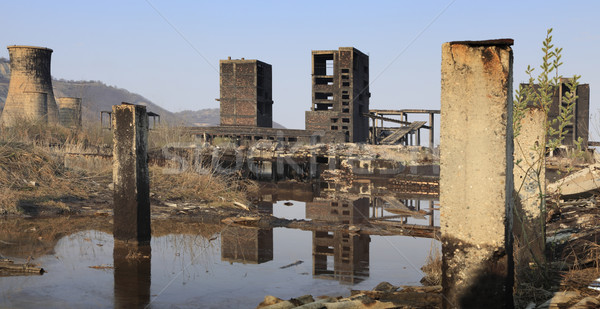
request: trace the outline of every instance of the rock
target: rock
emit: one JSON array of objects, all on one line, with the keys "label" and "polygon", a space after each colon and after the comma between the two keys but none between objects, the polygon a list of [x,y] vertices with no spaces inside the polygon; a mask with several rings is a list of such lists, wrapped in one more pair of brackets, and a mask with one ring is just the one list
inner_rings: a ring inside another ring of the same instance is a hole
[{"label": "rock", "polygon": [[257,309],[264,308],[264,307],[273,305],[278,303],[283,302],[283,300],[274,296],[270,295],[266,295],[264,299],[257,307]]},{"label": "rock", "polygon": [[571,309],[581,309],[596,308],[600,308],[600,301],[597,299],[593,297],[586,297],[582,299],[579,302],[574,305],[569,308]]},{"label": "rock", "polygon": [[391,292],[397,291],[399,287],[397,287],[393,285],[388,282],[381,282],[373,289],[374,291]]},{"label": "rock", "polygon": [[177,208],[178,206],[176,203],[164,202],[164,206],[165,205],[169,207]]},{"label": "rock", "polygon": [[114,183],[110,183],[109,185],[108,183],[108,189],[113,190],[114,190]]}]

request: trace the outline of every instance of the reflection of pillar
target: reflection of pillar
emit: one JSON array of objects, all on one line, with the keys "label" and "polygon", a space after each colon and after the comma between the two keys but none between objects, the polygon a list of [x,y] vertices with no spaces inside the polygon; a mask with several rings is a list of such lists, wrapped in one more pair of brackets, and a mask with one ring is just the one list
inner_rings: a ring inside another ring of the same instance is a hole
[{"label": "reflection of pillar", "polygon": [[512,232],[513,191],[512,76],[513,57],[511,48],[512,40],[496,40],[492,41],[474,41],[445,43],[442,47],[441,90],[441,165],[440,185],[441,223],[443,263],[442,270],[443,308],[513,308],[513,287]]},{"label": "reflection of pillar", "polygon": [[115,244],[113,251],[114,267],[114,308],[144,308],[149,304],[150,300],[151,276],[151,248],[149,245],[139,246],[131,246]]},{"label": "reflection of pillar", "polygon": [[124,104],[113,106],[112,113],[113,143],[113,173],[114,191],[113,195],[114,203],[114,222],[113,233],[115,240],[133,243],[142,243],[149,242],[151,237],[150,222],[149,177],[147,158],[148,132],[148,119],[145,106]]},{"label": "reflection of pillar", "polygon": [[259,229],[230,226],[221,232],[221,260],[224,261],[255,264],[259,264],[273,260],[273,229]]}]

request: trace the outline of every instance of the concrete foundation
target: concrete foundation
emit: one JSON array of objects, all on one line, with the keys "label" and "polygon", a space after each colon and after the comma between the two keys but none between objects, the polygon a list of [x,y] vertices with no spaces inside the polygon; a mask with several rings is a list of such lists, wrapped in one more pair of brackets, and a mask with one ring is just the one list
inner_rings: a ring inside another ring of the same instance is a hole
[{"label": "concrete foundation", "polygon": [[518,270],[522,268],[528,268],[529,263],[535,261],[542,262],[544,258],[545,238],[545,215],[542,211],[540,195],[545,195],[546,190],[545,173],[545,156],[544,141],[546,134],[546,115],[543,109],[535,107],[529,107],[525,112],[525,117],[521,120],[519,133],[514,140],[514,161],[515,206],[516,210],[514,222],[515,250],[515,262]]},{"label": "concrete foundation", "polygon": [[127,243],[140,244],[149,243],[151,237],[150,218],[149,175],[147,158],[148,136],[148,118],[145,106],[125,104],[113,106],[112,113],[113,143],[113,171],[114,193],[114,234],[115,242],[119,241]]},{"label": "concrete foundation", "polygon": [[58,123],[58,109],[54,96],[50,69],[52,49],[40,47],[26,46],[8,46],[10,61],[10,65],[11,75],[7,97],[0,121],[5,126],[13,126],[25,120],[54,124]]},{"label": "concrete foundation", "polygon": [[513,308],[513,274],[512,245],[513,177],[512,89],[512,40],[496,40],[492,41],[473,41],[444,43],[442,48],[441,111],[441,159],[440,184],[441,224],[443,263],[443,275],[442,282],[445,308]]}]

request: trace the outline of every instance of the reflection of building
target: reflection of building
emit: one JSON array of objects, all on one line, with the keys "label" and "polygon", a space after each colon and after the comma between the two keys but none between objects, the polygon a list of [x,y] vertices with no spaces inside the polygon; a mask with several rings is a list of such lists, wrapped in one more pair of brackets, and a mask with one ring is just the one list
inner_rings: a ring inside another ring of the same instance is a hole
[{"label": "reflection of building", "polygon": [[221,232],[221,260],[224,261],[246,263],[255,264],[259,264],[273,260],[273,229],[256,229],[230,226]]},{"label": "reflection of building", "polygon": [[[352,235],[340,232],[313,231],[313,276],[320,278],[338,280],[342,283],[348,283],[352,284],[361,282],[365,278],[369,276],[369,250],[370,236],[362,234],[356,235]],[[333,263],[333,269],[329,268]]]},{"label": "reflection of building", "polygon": [[[354,284],[359,282],[369,275],[369,250],[370,236],[362,234],[352,234],[335,231],[313,231],[313,276],[320,278],[338,280],[342,283]],[[348,224],[362,223],[368,218],[369,198],[360,198],[354,201],[345,199],[333,200],[315,199],[315,202],[306,202],[306,217],[310,219]]]},{"label": "reflection of building", "polygon": [[357,224],[365,222],[367,220],[369,213],[369,199],[365,197],[356,200],[340,199],[332,200],[328,200],[321,198],[315,198],[313,202],[306,203],[306,217],[310,219],[347,224]]}]

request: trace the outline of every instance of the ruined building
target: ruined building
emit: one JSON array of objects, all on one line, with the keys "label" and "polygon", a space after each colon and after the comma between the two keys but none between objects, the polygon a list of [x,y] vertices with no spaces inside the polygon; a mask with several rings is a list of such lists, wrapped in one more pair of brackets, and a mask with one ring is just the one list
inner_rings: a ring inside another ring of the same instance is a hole
[{"label": "ruined building", "polygon": [[271,65],[258,60],[231,60],[230,58],[227,60],[220,60],[220,126],[229,126],[264,127],[272,127],[272,70]]},{"label": "ruined building", "polygon": [[[589,138],[589,97],[590,93],[589,84],[579,84],[576,90],[576,95],[578,96],[573,113],[572,125],[565,127],[566,135],[562,144],[566,146],[574,146],[576,141],[581,137],[583,141],[582,143],[582,147],[587,149]],[[570,79],[562,78],[558,87],[553,94],[552,99],[552,104],[549,111],[548,116],[549,119],[556,119],[560,114],[560,108],[566,105],[563,98],[569,90],[567,85]],[[557,130],[559,124],[556,123],[552,126]],[[520,87],[524,87],[528,84],[521,84]]]},{"label": "ruined building", "polygon": [[369,127],[368,118],[362,114],[369,113],[369,57],[353,47],[342,47],[338,50],[322,51],[312,51],[312,103],[311,110],[306,112],[305,119],[305,126],[308,131],[343,132],[346,142],[366,142],[369,135]]},{"label": "ruined building", "polygon": [[0,118],[0,122],[6,126],[13,126],[20,120],[27,119],[46,123],[55,124],[59,122],[59,117],[58,110],[53,91],[50,69],[52,49],[40,47],[24,46],[8,46],[10,61],[10,65],[11,75],[7,97],[5,103],[4,109]]},{"label": "ruined building", "polygon": [[81,112],[81,103],[82,99],[73,97],[58,97],[57,100],[59,111],[59,116],[60,124],[66,127],[81,127],[82,123]]}]

